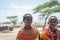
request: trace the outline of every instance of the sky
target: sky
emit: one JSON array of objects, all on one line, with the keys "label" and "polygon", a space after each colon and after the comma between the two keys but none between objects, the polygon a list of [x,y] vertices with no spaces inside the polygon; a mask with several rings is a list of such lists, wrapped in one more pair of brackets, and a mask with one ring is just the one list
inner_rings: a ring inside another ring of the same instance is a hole
[{"label": "sky", "polygon": [[[23,19],[23,15],[27,13],[29,13],[33,15],[33,22],[39,22],[40,21],[38,17],[39,14],[33,14],[33,10],[31,9],[33,9],[39,5],[40,5],[46,2],[51,1],[49,0],[0,0],[0,24],[1,22],[10,21],[5,17],[10,16],[16,16],[14,15],[18,16],[19,23],[20,21],[21,23]],[[51,14],[57,16],[58,19],[60,19],[60,13],[56,14]],[[60,0],[59,0],[59,1],[60,1]]]}]

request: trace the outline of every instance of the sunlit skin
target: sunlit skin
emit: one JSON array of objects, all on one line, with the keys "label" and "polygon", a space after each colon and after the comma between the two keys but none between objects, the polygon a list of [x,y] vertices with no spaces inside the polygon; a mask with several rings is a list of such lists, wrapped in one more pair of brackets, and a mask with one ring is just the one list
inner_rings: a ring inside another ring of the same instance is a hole
[{"label": "sunlit skin", "polygon": [[32,17],[31,16],[27,16],[24,21],[25,27],[25,29],[30,29],[31,27],[32,21]]},{"label": "sunlit skin", "polygon": [[50,30],[53,32],[57,31],[56,30],[56,28],[55,28],[58,23],[56,18],[50,18],[48,23],[49,25]]},{"label": "sunlit skin", "polygon": [[60,30],[59,30],[56,28],[58,23],[58,19],[54,16],[51,16],[48,21],[49,26],[50,27],[44,30],[43,31],[41,34],[40,38],[42,39],[40,40],[60,40]]},{"label": "sunlit skin", "polygon": [[32,22],[32,18],[33,19],[31,14],[25,14],[23,17],[23,21],[25,26],[24,26],[22,30],[20,30],[18,34],[17,39],[22,40],[39,40],[40,36],[39,34],[38,36],[39,33],[37,29],[32,26],[31,27]]}]

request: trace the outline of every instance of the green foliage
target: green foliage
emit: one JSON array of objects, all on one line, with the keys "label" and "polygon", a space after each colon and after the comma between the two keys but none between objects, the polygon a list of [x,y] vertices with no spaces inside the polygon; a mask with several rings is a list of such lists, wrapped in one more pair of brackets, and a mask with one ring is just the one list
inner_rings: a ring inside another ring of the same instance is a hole
[{"label": "green foliage", "polygon": [[1,24],[11,24],[11,22],[4,22]]},{"label": "green foliage", "polygon": [[56,12],[60,12],[60,6],[58,7],[56,7],[52,9],[54,14],[55,11]]},{"label": "green foliage", "polygon": [[17,20],[18,16],[8,16],[7,19],[8,19],[15,25],[17,23],[18,19]]},{"label": "green foliage", "polygon": [[60,3],[56,0],[52,0],[49,2],[47,2],[42,5],[37,6],[35,9],[32,10],[36,11],[34,13],[40,12],[44,9],[46,8],[50,8],[57,5],[58,7]]},{"label": "green foliage", "polygon": [[[50,1],[38,6],[34,9],[32,9],[36,12],[33,13],[37,13],[40,12],[40,16],[44,16],[51,15],[51,14],[56,12],[60,12],[60,8],[59,4],[60,4],[58,1],[59,0],[52,0]],[[54,7],[55,6],[57,7]],[[53,7],[55,8],[52,8]]]},{"label": "green foliage", "polygon": [[6,18],[11,19],[17,18],[17,16],[9,16]]},{"label": "green foliage", "polygon": [[40,13],[40,16],[43,16],[41,17],[45,16],[46,17],[45,20],[44,28],[46,24],[46,21],[50,15],[56,12],[60,12],[60,2],[59,4],[58,0],[50,0],[50,1],[38,6],[34,9],[33,8],[34,12],[34,15],[36,13]]}]

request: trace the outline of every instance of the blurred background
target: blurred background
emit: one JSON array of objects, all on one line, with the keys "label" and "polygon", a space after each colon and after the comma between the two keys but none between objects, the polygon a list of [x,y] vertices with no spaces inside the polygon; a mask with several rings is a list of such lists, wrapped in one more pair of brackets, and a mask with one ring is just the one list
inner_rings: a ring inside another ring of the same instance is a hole
[{"label": "blurred background", "polygon": [[56,16],[58,19],[58,23],[57,28],[60,29],[60,0],[0,0],[0,40],[16,40],[16,37],[18,32],[23,26],[24,25],[23,20],[23,15],[27,13],[30,13],[33,17],[33,21],[32,26],[38,27],[37,28],[39,31],[40,33],[44,28],[48,28],[48,20],[50,16]]}]

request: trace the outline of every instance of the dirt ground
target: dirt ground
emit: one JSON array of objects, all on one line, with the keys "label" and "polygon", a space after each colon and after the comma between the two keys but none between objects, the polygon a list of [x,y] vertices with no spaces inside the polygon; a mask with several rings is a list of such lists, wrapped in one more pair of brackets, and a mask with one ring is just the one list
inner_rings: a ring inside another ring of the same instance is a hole
[{"label": "dirt ground", "polygon": [[6,30],[1,32],[0,30],[0,40],[16,40],[16,38],[17,34],[20,29],[18,28],[14,28],[14,30],[12,31]]},{"label": "dirt ground", "polygon": [[[12,31],[6,30],[1,32],[0,30],[0,40],[16,40],[16,38],[17,34],[20,29],[21,28],[14,28],[14,30]],[[39,31],[41,28],[38,28]]]},{"label": "dirt ground", "polygon": [[[20,29],[21,28],[14,28],[14,30],[12,31],[6,30],[1,32],[0,30],[0,40],[16,40],[16,38],[17,34]],[[42,30],[42,28],[36,28],[41,32]],[[60,28],[59,27],[59,29],[60,29]]]}]

